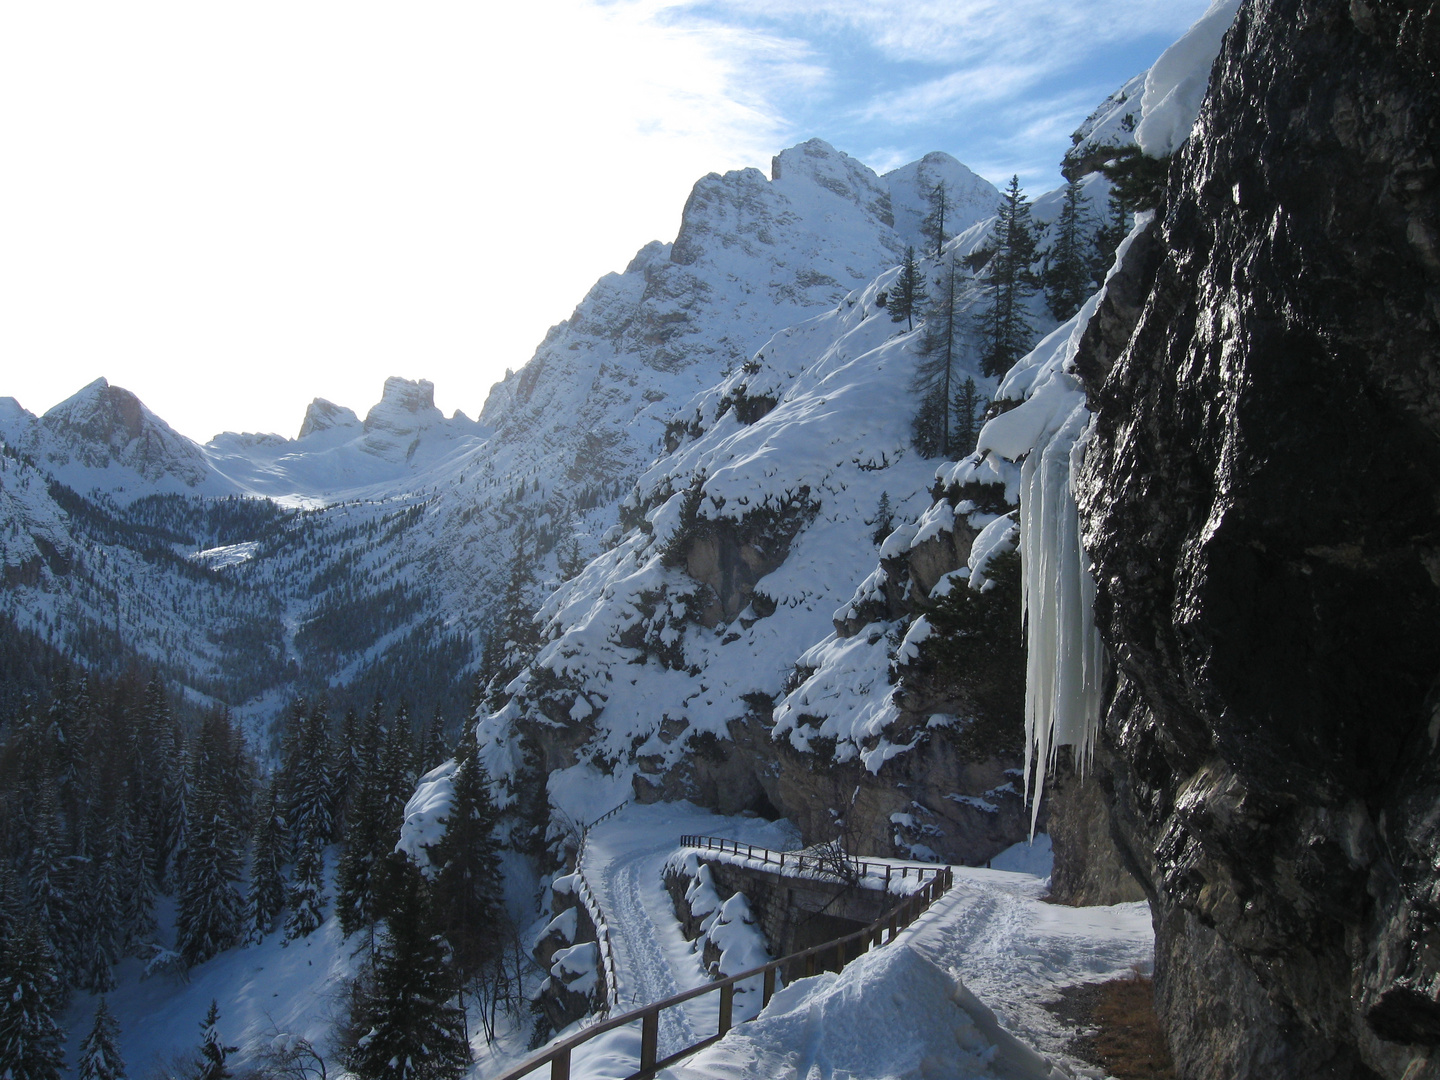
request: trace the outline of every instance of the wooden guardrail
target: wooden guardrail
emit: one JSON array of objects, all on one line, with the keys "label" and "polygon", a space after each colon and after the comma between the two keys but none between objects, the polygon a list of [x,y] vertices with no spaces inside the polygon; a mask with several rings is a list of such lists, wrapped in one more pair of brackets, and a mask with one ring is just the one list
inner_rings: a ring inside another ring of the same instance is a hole
[{"label": "wooden guardrail", "polygon": [[[776,851],[723,838],[687,835],[680,838],[680,846],[734,853],[756,861],[776,866],[779,873],[784,873],[787,867],[797,876],[809,873],[840,878],[834,857],[819,856],[812,853],[789,851]],[[845,866],[852,870],[857,880],[872,876],[884,880],[884,891],[890,891],[892,878],[903,880],[913,877],[918,881],[936,872],[934,866],[893,866],[889,863],[875,863],[844,856]]]},{"label": "wooden guardrail", "polygon": [[[506,1072],[497,1080],[518,1080],[549,1064],[549,1080],[569,1080],[572,1051],[577,1047],[603,1033],[638,1022],[641,1026],[640,1068],[623,1080],[650,1080],[658,1071],[721,1039],[731,1029],[735,987],[739,982],[759,976],[762,980],[762,1009],[777,989],[777,976],[789,982],[798,977],[809,977],[822,970],[840,970],[847,961],[891,941],[953,886],[953,874],[949,867],[931,868],[931,879],[884,916],[862,930],[769,963],[604,1020],[573,1035],[543,1054]],[[658,1061],[659,1013],[711,993],[719,993],[718,1032]]]},{"label": "wooden guardrail", "polygon": [[596,825],[616,815],[629,803],[628,799],[582,828],[576,855],[574,876],[577,880],[577,899],[584,905],[591,920],[596,926],[602,973],[606,983],[607,1011],[619,1003],[618,982],[613,946],[608,932],[608,925],[588,883],[583,874],[582,861],[589,831]]}]

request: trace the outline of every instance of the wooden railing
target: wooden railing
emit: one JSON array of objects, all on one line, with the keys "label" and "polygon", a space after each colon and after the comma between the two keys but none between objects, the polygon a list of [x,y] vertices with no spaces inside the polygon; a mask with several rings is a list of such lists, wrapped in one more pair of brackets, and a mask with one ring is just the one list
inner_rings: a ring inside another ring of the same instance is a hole
[{"label": "wooden railing", "polygon": [[629,800],[625,800],[584,827],[582,831],[582,836],[595,826],[608,819],[616,815],[628,805]]},{"label": "wooden railing", "polygon": [[776,851],[723,838],[687,835],[680,838],[680,846],[733,853],[777,868],[777,872],[785,874],[787,867],[794,876],[809,874],[848,880],[853,877],[855,884],[866,888],[865,878],[884,881],[884,891],[890,891],[892,879],[923,881],[926,876],[933,876],[939,872],[934,866],[894,866],[889,863],[874,863],[842,855],[844,874],[835,857],[795,851]]},{"label": "wooden railing", "polygon": [[602,912],[583,874],[582,860],[590,828],[618,814],[628,803],[628,799],[582,828],[576,855],[574,875],[577,881],[577,899],[585,908],[597,932],[597,946],[607,991],[606,1013],[619,1002],[618,981],[613,947]]},{"label": "wooden railing", "polygon": [[[788,982],[826,970],[836,970],[870,949],[890,942],[953,885],[953,875],[949,867],[930,868],[933,877],[897,906],[865,929],[758,967],[604,1020],[572,1035],[543,1054],[504,1073],[498,1080],[519,1080],[548,1064],[550,1080],[569,1080],[572,1052],[579,1046],[601,1034],[638,1022],[641,1026],[640,1068],[623,1080],[650,1080],[656,1072],[721,1039],[732,1028],[734,994],[737,983],[759,976],[762,980],[762,1007],[769,1002],[777,987],[777,977]],[[657,1061],[660,1012],[714,992],[719,994],[718,1032]]]}]

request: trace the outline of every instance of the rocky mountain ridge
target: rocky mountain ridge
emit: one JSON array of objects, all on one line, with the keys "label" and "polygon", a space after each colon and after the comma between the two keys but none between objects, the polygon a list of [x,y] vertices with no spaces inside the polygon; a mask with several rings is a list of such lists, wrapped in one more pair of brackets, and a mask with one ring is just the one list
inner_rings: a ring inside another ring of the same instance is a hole
[{"label": "rocky mountain ridge", "polygon": [[[676,245],[650,244],[624,273],[602,279],[566,322],[553,329],[530,363],[495,387],[479,421],[439,415],[429,383],[393,378],[363,422],[350,409],[317,399],[306,412],[298,437],[225,433],[200,447],[174,432],[127,392],[100,381],[38,419],[7,400],[0,432],[27,477],[13,498],[5,607],[16,621],[91,662],[110,652],[160,664],[198,697],[265,712],[281,688],[379,678],[382,670],[414,667],[416,684],[451,686],[450,705],[462,703],[514,559],[522,552],[532,569],[527,602],[536,605],[559,574],[559,545],[582,557],[598,551],[602,533],[617,522],[617,499],[652,458],[675,408],[779,328],[833,303],[891,263],[918,234],[926,186],[943,179],[955,193],[957,227],[989,216],[998,197],[994,189],[946,155],[934,155],[883,178],[823,143],[814,141],[776,155],[774,180],[751,170],[704,178],[686,205]],[[271,674],[224,672],[221,653],[190,642],[207,592],[233,586],[264,596],[265,617],[238,632],[274,664]],[[254,535],[192,526],[219,499],[260,495],[295,513],[264,524],[278,534]],[[361,598],[380,613],[374,626],[344,628],[342,610]],[[414,662],[426,635],[445,641],[441,666],[420,670]],[[143,577],[150,598],[132,613],[113,597],[127,595]],[[115,565],[136,562],[117,579]]]}]

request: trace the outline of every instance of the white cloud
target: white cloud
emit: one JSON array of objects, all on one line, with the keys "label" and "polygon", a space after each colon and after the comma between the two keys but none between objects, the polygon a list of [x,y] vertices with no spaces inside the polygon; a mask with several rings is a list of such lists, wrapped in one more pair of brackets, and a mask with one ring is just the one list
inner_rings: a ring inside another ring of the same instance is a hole
[{"label": "white cloud", "polygon": [[967,63],[1000,55],[1033,58],[1051,52],[1050,62],[1063,63],[1076,52],[1150,34],[1177,35],[1189,27],[1207,6],[1207,0],[1068,0],[1062,4],[1051,0],[717,0],[695,0],[693,7],[753,20],[822,23],[833,29],[859,32],[891,60],[944,64]]}]

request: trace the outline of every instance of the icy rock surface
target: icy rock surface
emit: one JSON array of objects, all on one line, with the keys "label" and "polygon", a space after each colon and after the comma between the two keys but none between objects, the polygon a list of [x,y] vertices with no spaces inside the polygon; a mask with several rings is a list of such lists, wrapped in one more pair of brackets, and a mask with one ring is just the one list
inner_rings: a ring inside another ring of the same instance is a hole
[{"label": "icy rock surface", "polygon": [[1431,539],[1440,532],[1433,495],[1440,470],[1440,365],[1435,330],[1440,268],[1432,241],[1440,198],[1432,159],[1440,134],[1434,45],[1419,32],[1419,15],[1383,5],[1279,0],[1242,6],[1215,67],[1215,84],[1173,166],[1146,287],[1126,349],[1082,366],[1097,418],[1078,486],[1085,546],[1096,563],[1097,617],[1119,669],[1102,736],[1115,755],[1112,789],[1117,828],[1156,903],[1158,1004],[1181,1075],[1197,1077],[1434,1076],[1440,1021],[1435,935],[1437,772],[1433,688],[1440,671],[1440,599]]}]

